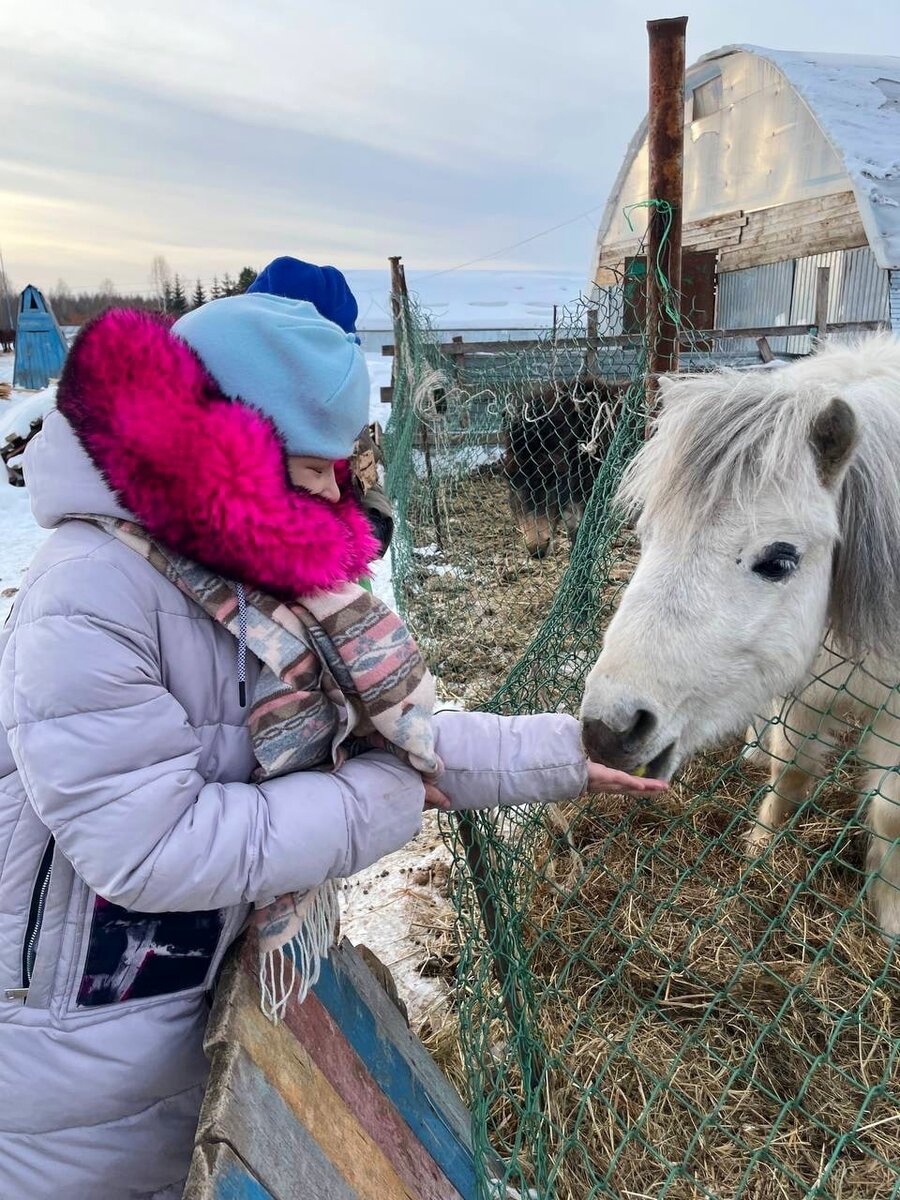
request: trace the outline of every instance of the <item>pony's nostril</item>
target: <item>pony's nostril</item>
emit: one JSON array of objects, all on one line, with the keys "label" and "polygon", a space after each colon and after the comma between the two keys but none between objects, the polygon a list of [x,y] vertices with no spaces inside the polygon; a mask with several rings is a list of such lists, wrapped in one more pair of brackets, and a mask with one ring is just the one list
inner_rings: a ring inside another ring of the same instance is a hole
[{"label": "pony's nostril", "polygon": [[644,709],[638,709],[631,725],[624,735],[628,742],[638,745],[644,742],[655,730],[657,723],[657,718],[651,711]]},{"label": "pony's nostril", "polygon": [[584,746],[590,757],[602,758],[610,753],[615,746],[617,739],[611,728],[599,719],[589,718],[582,721],[582,737]]}]

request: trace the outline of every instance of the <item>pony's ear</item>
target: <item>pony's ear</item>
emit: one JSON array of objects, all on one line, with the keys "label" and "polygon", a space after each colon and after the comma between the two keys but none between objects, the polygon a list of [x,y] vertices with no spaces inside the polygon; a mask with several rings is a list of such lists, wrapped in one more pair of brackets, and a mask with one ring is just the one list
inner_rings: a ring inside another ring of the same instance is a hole
[{"label": "pony's ear", "polygon": [[662,374],[657,377],[657,383],[658,395],[663,402],[675,387],[681,382],[678,376],[674,374]]},{"label": "pony's ear", "polygon": [[827,487],[833,484],[846,464],[856,444],[858,435],[858,423],[852,408],[842,398],[834,397],[818,413],[810,429],[810,441],[815,456],[818,474],[823,485]]}]

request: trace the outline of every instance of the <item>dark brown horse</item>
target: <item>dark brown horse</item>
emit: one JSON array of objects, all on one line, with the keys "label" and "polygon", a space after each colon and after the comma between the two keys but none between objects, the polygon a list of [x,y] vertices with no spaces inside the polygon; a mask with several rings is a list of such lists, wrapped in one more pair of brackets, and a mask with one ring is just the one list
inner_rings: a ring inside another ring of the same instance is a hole
[{"label": "dark brown horse", "polygon": [[533,389],[505,420],[503,469],[509,484],[511,511],[531,557],[543,558],[549,551],[560,523],[574,544],[595,479],[608,446],[619,401],[615,391],[592,382],[581,383],[551,383]]}]

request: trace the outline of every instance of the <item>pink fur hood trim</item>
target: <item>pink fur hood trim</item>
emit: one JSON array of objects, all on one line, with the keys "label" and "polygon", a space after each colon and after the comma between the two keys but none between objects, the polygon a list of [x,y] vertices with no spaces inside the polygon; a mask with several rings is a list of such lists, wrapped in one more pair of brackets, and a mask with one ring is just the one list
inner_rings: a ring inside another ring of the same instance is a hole
[{"label": "pink fur hood trim", "polygon": [[337,505],[291,488],[284,449],[273,423],[254,408],[226,397],[193,350],[170,332],[168,320],[138,310],[112,309],[86,324],[70,350],[58,389],[58,406],[118,499],[156,539],[217,572],[283,598],[293,598],[360,578],[379,549],[366,517],[351,494],[346,466],[341,471],[343,496]]}]

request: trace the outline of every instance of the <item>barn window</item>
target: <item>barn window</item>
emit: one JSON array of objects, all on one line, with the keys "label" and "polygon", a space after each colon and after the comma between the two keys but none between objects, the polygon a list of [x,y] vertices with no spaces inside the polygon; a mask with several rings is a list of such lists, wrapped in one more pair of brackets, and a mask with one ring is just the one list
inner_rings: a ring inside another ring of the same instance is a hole
[{"label": "barn window", "polygon": [[722,97],[722,78],[720,74],[694,88],[692,94],[692,122],[717,113],[721,107]]}]

